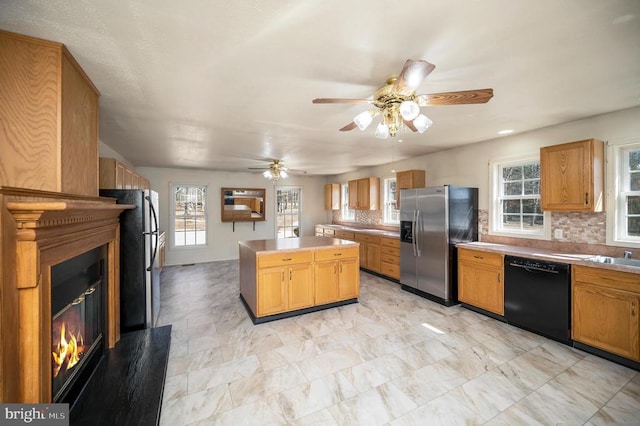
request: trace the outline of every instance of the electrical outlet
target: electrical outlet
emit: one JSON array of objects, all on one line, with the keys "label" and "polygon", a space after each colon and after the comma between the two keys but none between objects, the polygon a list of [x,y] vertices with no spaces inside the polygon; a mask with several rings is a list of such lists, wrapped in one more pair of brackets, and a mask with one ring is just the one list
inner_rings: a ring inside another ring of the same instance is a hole
[{"label": "electrical outlet", "polygon": [[562,229],[555,229],[554,232],[554,237],[557,239],[562,239],[563,237],[563,233]]}]

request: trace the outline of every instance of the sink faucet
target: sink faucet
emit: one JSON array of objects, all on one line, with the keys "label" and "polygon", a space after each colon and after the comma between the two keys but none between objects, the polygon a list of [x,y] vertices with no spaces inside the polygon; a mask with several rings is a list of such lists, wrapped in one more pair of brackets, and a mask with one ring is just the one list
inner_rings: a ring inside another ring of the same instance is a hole
[{"label": "sink faucet", "polygon": [[629,259],[632,257],[632,252],[630,251],[625,251],[624,254],[624,258]]}]

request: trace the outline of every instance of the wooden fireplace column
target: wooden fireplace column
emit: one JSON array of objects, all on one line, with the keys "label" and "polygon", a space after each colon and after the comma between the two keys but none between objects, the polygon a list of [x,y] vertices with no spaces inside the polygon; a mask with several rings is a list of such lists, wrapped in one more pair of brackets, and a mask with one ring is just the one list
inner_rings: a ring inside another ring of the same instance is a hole
[{"label": "wooden fireplace column", "polygon": [[[3,249],[13,246],[15,250],[15,276],[3,283],[3,295],[17,299],[17,331],[9,327],[16,322],[3,311],[1,325],[2,348],[17,348],[17,358],[3,349],[2,361],[3,371],[17,361],[14,372],[0,376],[5,401],[39,403],[51,402],[52,378],[51,351],[51,267],[97,247],[107,245],[107,270],[105,314],[105,347],[112,348],[120,338],[119,313],[119,215],[123,210],[134,206],[115,204],[115,200],[96,197],[75,196],[66,194],[19,190],[0,187],[0,196],[4,217],[7,213],[12,217],[15,228],[7,231],[5,224],[10,221],[3,220],[2,240],[12,236],[16,239],[12,242],[3,241]],[[3,276],[7,275],[7,266],[3,261]],[[12,284],[13,290],[7,284]]]}]

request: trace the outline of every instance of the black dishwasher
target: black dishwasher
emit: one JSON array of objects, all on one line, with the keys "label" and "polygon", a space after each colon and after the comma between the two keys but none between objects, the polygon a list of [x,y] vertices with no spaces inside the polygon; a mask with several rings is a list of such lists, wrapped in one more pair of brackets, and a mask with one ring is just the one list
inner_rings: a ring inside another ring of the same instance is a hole
[{"label": "black dishwasher", "polygon": [[570,297],[570,269],[568,264],[530,259],[512,256],[505,256],[504,306],[505,318],[508,323],[566,344],[571,344]]}]

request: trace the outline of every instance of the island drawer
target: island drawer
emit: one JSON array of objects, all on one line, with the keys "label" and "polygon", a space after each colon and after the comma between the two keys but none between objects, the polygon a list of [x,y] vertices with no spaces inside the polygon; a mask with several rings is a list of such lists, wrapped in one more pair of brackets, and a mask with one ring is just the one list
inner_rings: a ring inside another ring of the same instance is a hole
[{"label": "island drawer", "polygon": [[320,261],[337,260],[345,258],[353,258],[359,256],[359,249],[356,245],[352,247],[336,248],[324,249],[320,249],[316,250],[315,255],[315,260]]},{"label": "island drawer", "polygon": [[267,254],[262,254],[258,256],[258,268],[285,265],[303,263],[309,263],[313,261],[313,252],[309,250],[302,250],[304,251],[288,252],[283,252]]}]

